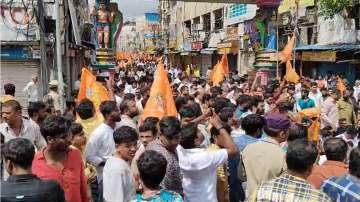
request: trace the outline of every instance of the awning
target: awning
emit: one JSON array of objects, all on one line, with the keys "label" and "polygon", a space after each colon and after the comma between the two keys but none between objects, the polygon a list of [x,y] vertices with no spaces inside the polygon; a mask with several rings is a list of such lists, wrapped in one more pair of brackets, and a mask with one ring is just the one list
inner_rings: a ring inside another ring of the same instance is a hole
[{"label": "awning", "polygon": [[296,47],[295,50],[300,50],[298,51],[307,50],[350,50],[348,51],[355,50],[360,50],[360,45],[356,44],[340,44],[324,45],[314,44],[312,45],[307,45]]},{"label": "awning", "polygon": [[188,51],[184,51],[179,54],[185,56],[190,55],[190,52]]},{"label": "awning", "polygon": [[218,49],[216,48],[207,48],[203,49],[199,52],[202,54],[211,54],[209,55],[213,54],[214,51]]}]

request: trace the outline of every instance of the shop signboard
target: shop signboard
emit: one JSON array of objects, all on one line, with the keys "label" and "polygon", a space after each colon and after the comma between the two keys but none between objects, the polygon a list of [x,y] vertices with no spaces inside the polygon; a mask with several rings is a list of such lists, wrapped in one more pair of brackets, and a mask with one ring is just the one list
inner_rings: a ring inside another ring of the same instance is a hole
[{"label": "shop signboard", "polygon": [[228,53],[237,53],[239,50],[239,41],[237,40],[232,40],[232,41],[221,43],[220,42],[217,46],[218,52],[219,54]]},{"label": "shop signboard", "polygon": [[336,60],[336,52],[334,51],[305,51],[303,52],[302,53],[302,61],[309,61],[326,62],[335,62]]},{"label": "shop signboard", "polygon": [[226,36],[227,40],[237,40],[239,36],[238,31],[238,27],[227,27],[226,30]]},{"label": "shop signboard", "polygon": [[192,42],[191,47],[192,51],[200,51],[202,48],[202,44],[203,46],[202,42]]},{"label": "shop signboard", "polygon": [[191,51],[192,50],[192,46],[190,42],[184,42],[183,47],[183,51]]},{"label": "shop signboard", "polygon": [[8,48],[3,48],[2,46],[1,51],[1,59],[4,60],[26,60],[30,58],[30,55],[28,49],[20,47]]}]

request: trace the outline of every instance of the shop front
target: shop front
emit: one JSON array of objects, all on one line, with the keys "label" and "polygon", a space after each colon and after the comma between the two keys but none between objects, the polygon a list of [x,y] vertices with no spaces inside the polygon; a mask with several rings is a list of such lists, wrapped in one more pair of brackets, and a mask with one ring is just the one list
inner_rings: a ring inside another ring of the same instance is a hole
[{"label": "shop front", "polygon": [[[17,99],[20,103],[24,107],[28,105],[27,100],[27,96],[22,90],[31,79],[31,75],[35,74],[39,75],[40,65],[40,51],[38,46],[20,46],[1,46],[1,62],[0,64],[1,68],[0,75],[2,84],[8,83],[14,83],[17,89],[16,94]],[[41,82],[39,82],[40,88],[41,90]],[[0,88],[4,87],[1,84]],[[3,93],[3,89],[0,89],[1,90]]]},{"label": "shop front", "polygon": [[233,40],[231,41],[223,42],[218,44],[217,47],[217,51],[219,55],[218,61],[220,59],[222,54],[227,54],[228,58],[229,68],[231,71],[236,71],[237,69],[237,64],[239,48],[239,41],[237,40]]},{"label": "shop front", "polygon": [[336,74],[344,76],[349,82],[349,83],[353,84],[356,78],[360,78],[360,45],[354,45],[349,44],[347,45],[315,45],[301,46],[296,48],[296,51],[299,51],[300,59],[300,65],[299,71],[300,75],[307,76],[313,78],[324,77],[332,74]]}]

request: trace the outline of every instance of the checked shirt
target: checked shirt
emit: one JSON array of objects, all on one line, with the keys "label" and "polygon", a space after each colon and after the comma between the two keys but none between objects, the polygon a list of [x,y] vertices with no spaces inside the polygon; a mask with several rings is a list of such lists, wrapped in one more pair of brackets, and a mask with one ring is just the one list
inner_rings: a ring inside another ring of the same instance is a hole
[{"label": "checked shirt", "polygon": [[273,201],[280,202],[331,202],[330,198],[324,193],[314,188],[305,180],[301,178],[284,173],[279,177],[269,181],[265,182],[260,185],[255,193],[250,197],[249,201],[266,202],[271,202]]}]

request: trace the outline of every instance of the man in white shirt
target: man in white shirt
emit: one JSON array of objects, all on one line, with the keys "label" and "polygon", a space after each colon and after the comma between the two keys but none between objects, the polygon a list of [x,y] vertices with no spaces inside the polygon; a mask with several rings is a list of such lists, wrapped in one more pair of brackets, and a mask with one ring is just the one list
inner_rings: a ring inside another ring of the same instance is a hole
[{"label": "man in white shirt", "polygon": [[27,94],[28,98],[28,102],[34,102],[39,101],[38,89],[37,84],[38,80],[38,76],[37,75],[33,75],[32,78],[32,80],[27,84],[23,90],[23,92]]},{"label": "man in white shirt", "polygon": [[22,118],[22,108],[18,101],[14,100],[10,100],[2,104],[2,116],[4,122],[0,126],[0,131],[4,136],[5,142],[15,138],[24,138],[28,139],[33,143],[37,150],[42,149],[46,144],[45,140],[41,134],[39,126],[34,122],[28,119]]},{"label": "man in white shirt", "polygon": [[80,87],[80,84],[81,74],[78,75],[78,79],[79,80],[75,81],[74,85],[74,89],[75,91],[79,91]]},{"label": "man in white shirt", "polygon": [[90,136],[88,143],[85,149],[85,155],[87,162],[88,162],[96,167],[98,184],[99,186],[99,200],[97,201],[102,201],[103,198],[102,193],[102,184],[103,180],[102,176],[105,163],[108,158],[114,154],[115,150],[115,143],[113,137],[114,129],[117,122],[121,121],[120,113],[115,101],[105,101],[100,104],[100,111],[104,118],[104,122],[94,130]]},{"label": "man in white shirt", "polygon": [[349,126],[346,131],[346,132],[341,134],[335,137],[341,138],[347,143],[350,149],[355,148],[357,147],[359,143],[358,130],[353,126]]},{"label": "man in white shirt", "polygon": [[214,116],[210,121],[213,126],[214,127],[219,130],[218,143],[220,147],[225,148],[215,151],[206,151],[205,149],[199,148],[201,143],[201,135],[197,127],[197,125],[192,123],[184,126],[181,130],[180,144],[177,148],[177,151],[179,159],[179,165],[183,175],[183,179],[184,201],[189,202],[207,201],[208,202],[217,202],[216,189],[217,178],[216,177],[216,172],[217,168],[227,162],[229,158],[235,157],[238,152],[236,145],[233,142],[230,136],[221,124],[221,122],[217,116]]},{"label": "man in white shirt", "polygon": [[53,80],[49,82],[49,92],[48,94],[44,96],[44,102],[50,106],[54,108],[55,112],[59,115],[61,114],[60,97],[60,96],[58,93],[58,86],[59,84],[57,80]]},{"label": "man in white shirt", "polygon": [[131,200],[135,198],[135,191],[133,177],[130,166],[130,163],[134,156],[137,148],[138,135],[135,129],[127,126],[123,126],[114,131],[113,137],[115,144],[115,154],[108,158],[104,167],[103,176],[104,191],[103,195],[106,202],[126,202]]},{"label": "man in white shirt", "polygon": [[123,99],[124,95],[124,87],[125,86],[122,85],[114,87],[114,94],[116,103],[119,108],[120,106],[120,105]]},{"label": "man in white shirt", "polygon": [[311,86],[311,90],[308,97],[313,100],[314,100],[316,108],[317,107],[321,107],[323,102],[323,98],[321,93],[319,89],[317,87],[317,83],[313,82]]}]

